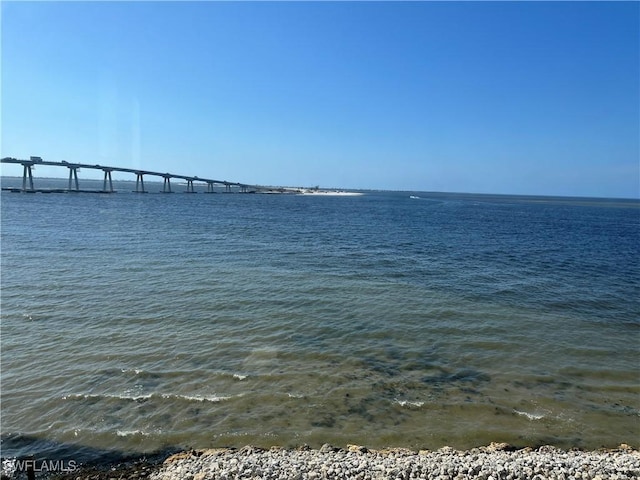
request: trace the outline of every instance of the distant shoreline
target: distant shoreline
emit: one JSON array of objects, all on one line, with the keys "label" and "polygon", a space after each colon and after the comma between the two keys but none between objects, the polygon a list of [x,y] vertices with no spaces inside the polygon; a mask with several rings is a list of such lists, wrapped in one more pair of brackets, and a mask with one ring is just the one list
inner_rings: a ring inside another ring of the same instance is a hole
[{"label": "distant shoreline", "polygon": [[[517,199],[533,202],[546,202],[551,201],[563,203],[586,205],[598,205],[602,203],[611,203],[620,204],[631,207],[640,207],[640,197],[612,197],[564,195],[557,194],[505,193],[472,192],[450,191],[414,190],[403,189],[399,190],[371,188],[318,188],[318,192],[314,188],[265,186],[263,187],[272,190],[260,192],[262,193],[320,193],[324,195],[341,195],[352,196],[376,193],[401,193],[410,196],[430,196],[443,198],[454,197],[476,198],[486,200],[492,199],[503,200]],[[37,177],[35,181],[68,181],[68,177]],[[18,181],[21,187],[22,177],[13,175],[0,175],[0,182],[9,179]],[[116,179],[112,182],[131,184],[135,185],[136,181],[129,179]],[[146,184],[163,185],[161,180],[145,180]],[[103,182],[102,178],[86,178],[79,181]],[[181,182],[173,185],[183,185]],[[277,190],[284,190],[283,192]]]},{"label": "distant shoreline", "polygon": [[[293,187],[263,186],[262,188],[241,193],[276,194],[305,195],[340,196],[358,196],[366,194],[362,191],[351,191],[346,189],[313,187],[309,188],[301,187]],[[17,193],[22,192],[22,184],[23,178],[18,176],[0,176],[2,191],[14,192]],[[34,188],[30,193],[34,192],[39,193],[66,193],[70,189],[64,188]],[[39,182],[67,182],[68,179],[60,177],[41,177],[36,180]],[[110,192],[97,189],[81,189],[77,190],[71,189],[71,191],[78,191],[82,193],[118,193],[117,188]],[[122,184],[135,185],[137,181],[128,179],[114,179],[112,182]],[[101,179],[93,178],[82,179],[83,182],[90,182],[98,184],[104,181]],[[157,180],[147,180],[147,185],[162,185],[162,182]],[[173,182],[174,187],[183,187],[188,184],[184,182]],[[196,179],[194,186],[203,187],[205,184]],[[7,181],[16,182],[16,186],[11,186],[5,185]],[[196,191],[188,193],[224,193],[222,192],[207,192]],[[181,193],[179,190],[175,190],[171,193]],[[152,193],[148,191],[144,193]]]},{"label": "distant shoreline", "polygon": [[365,194],[362,192],[356,192],[340,190],[322,190],[324,189],[315,190],[303,189],[299,194],[305,195],[328,196],[360,196]]}]

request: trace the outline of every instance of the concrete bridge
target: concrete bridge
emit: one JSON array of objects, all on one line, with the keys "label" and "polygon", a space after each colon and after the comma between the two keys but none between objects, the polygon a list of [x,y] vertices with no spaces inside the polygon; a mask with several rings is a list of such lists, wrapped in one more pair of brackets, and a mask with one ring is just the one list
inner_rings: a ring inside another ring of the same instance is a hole
[{"label": "concrete bridge", "polygon": [[[68,189],[56,190],[62,192],[85,192],[114,193],[111,172],[124,172],[136,175],[136,193],[146,193],[144,182],[144,176],[154,176],[163,178],[163,193],[172,193],[171,182],[172,178],[187,181],[187,188],[186,193],[196,193],[194,189],[194,183],[206,184],[207,188],[206,193],[214,193],[214,186],[223,186],[225,192],[230,193],[234,191],[241,193],[251,193],[261,191],[277,191],[281,193],[294,192],[297,190],[281,187],[270,187],[251,185],[235,182],[175,174],[101,165],[97,164],[72,163],[64,161],[57,162],[53,161],[45,161],[41,158],[32,156],[29,160],[6,157],[1,159],[0,163],[21,164],[23,168],[22,189],[6,187],[2,190],[29,192],[50,192],[50,189],[38,189],[34,187],[33,169],[37,165],[56,166],[68,168],[69,174]],[[88,169],[104,171],[103,190],[80,190],[78,175],[78,169]]]}]

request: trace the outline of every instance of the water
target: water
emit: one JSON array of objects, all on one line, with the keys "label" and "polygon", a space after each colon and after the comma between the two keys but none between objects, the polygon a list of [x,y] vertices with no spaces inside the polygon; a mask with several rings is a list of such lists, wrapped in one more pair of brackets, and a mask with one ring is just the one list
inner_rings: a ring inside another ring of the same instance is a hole
[{"label": "water", "polygon": [[119,194],[2,194],[2,326],[2,456],[33,454],[88,460],[103,455],[214,446],[360,444],[370,447],[467,448],[501,440],[520,446],[545,444],[589,448],[638,442],[640,431],[640,201],[387,192],[369,192],[360,196],[130,194],[129,184],[119,184]]}]

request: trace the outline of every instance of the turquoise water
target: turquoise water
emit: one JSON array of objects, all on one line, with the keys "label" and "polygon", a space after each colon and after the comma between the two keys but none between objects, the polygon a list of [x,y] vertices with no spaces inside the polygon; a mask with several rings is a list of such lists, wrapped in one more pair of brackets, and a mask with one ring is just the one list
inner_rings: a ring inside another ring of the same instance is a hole
[{"label": "turquoise water", "polygon": [[465,448],[502,440],[520,446],[546,444],[590,448],[637,442],[640,432],[640,201],[393,192],[368,192],[359,196],[215,194],[131,194],[130,184],[122,183],[117,194],[26,194],[2,192],[1,334],[2,456],[45,454],[90,458],[106,452],[150,452],[162,449],[214,446],[360,444],[370,447]]}]

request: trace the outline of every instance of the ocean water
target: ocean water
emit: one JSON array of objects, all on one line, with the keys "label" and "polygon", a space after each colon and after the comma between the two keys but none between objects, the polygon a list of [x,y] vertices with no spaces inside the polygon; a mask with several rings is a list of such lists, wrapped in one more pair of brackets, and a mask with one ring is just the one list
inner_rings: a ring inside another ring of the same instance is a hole
[{"label": "ocean water", "polygon": [[465,449],[499,440],[520,446],[548,444],[584,448],[613,447],[623,442],[638,445],[640,428],[640,201],[368,191],[358,196],[230,194],[132,194],[129,183],[117,183],[118,194],[28,194],[1,192],[1,401],[2,457],[34,455],[82,460],[117,454],[215,446],[361,444],[372,448],[390,446],[434,449],[447,445]]}]

